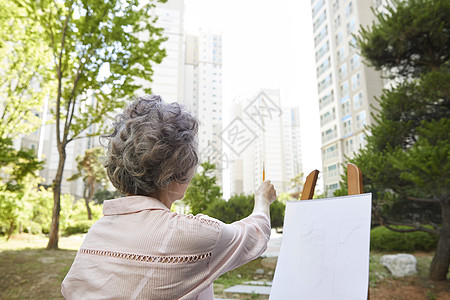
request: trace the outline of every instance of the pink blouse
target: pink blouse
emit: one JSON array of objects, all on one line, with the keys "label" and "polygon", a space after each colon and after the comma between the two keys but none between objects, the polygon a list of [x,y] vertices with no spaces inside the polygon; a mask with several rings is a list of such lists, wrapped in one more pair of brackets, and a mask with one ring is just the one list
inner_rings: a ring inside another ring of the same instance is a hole
[{"label": "pink blouse", "polygon": [[157,199],[143,196],[132,196],[104,201],[104,216],[92,226],[75,258],[74,262],[62,284],[62,294],[67,299],[189,299],[206,300],[213,299],[212,282],[221,275],[256,258],[265,251],[270,235],[270,220],[264,213],[254,213],[248,217],[234,223],[228,224],[201,214],[196,216],[173,213]]}]

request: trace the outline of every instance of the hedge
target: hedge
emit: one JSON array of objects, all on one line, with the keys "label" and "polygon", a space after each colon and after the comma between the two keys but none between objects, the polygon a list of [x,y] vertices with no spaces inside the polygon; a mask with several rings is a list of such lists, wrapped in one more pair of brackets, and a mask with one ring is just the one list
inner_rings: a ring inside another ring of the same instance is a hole
[{"label": "hedge", "polygon": [[96,221],[90,220],[79,220],[81,221],[77,221],[67,226],[64,230],[64,234],[67,235],[75,234],[80,233],[87,233],[90,228],[94,223]]},{"label": "hedge", "polygon": [[[438,237],[428,233],[420,231],[405,233],[395,232],[383,226],[379,226],[371,230],[371,250],[382,251],[403,251],[408,252],[421,250],[422,251],[428,251],[435,250],[437,245]],[[394,228],[401,229],[411,229],[407,227],[393,226]]]}]

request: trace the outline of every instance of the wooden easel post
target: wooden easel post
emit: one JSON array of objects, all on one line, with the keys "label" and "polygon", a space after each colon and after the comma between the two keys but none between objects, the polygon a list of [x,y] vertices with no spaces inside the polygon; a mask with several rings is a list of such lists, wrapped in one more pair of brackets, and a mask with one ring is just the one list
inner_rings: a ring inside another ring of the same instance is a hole
[{"label": "wooden easel post", "polygon": [[300,200],[304,200],[311,199],[313,198],[316,184],[319,172],[318,170],[313,170],[307,177],[304,184]]},{"label": "wooden easel post", "polygon": [[365,193],[363,191],[362,173],[360,169],[355,165],[351,163],[347,163],[347,175],[348,191],[348,195],[353,195]]}]

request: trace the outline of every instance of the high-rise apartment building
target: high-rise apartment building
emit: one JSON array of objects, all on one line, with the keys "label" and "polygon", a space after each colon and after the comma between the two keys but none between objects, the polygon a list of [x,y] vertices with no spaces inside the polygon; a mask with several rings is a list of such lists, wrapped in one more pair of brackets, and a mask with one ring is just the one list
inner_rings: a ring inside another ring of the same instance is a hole
[{"label": "high-rise apartment building", "polygon": [[383,81],[380,73],[364,65],[356,48],[356,41],[352,34],[356,34],[360,25],[367,26],[375,19],[371,10],[371,5],[376,5],[376,1],[336,0],[311,0],[314,41],[319,103],[321,133],[323,178],[326,195],[330,197],[339,186],[340,176],[343,172],[341,165],[359,149],[365,145],[365,136],[370,133],[364,132],[364,127],[375,122],[371,116],[372,106],[377,104],[374,98],[380,94],[383,86]]},{"label": "high-rise apartment building", "polygon": [[303,172],[302,159],[301,141],[300,128],[300,115],[299,107],[298,106],[294,107],[283,107],[282,110],[283,112],[282,117],[284,140],[284,152],[285,168],[286,178],[288,181],[288,185],[286,187],[286,192],[298,192],[292,187],[292,183],[289,181],[297,176]]},{"label": "high-rise apartment building", "polygon": [[183,100],[185,105],[189,107],[191,111],[200,120],[198,137],[199,141],[200,160],[204,161],[208,160],[216,165],[216,170],[217,184],[222,185],[222,171],[223,167],[222,152],[222,142],[220,135],[222,128],[222,35],[219,33],[201,31],[197,34],[187,34],[185,37],[185,52],[184,93]]},{"label": "high-rise apartment building", "polygon": [[231,194],[252,194],[263,180],[263,166],[266,178],[271,180],[278,192],[290,192],[290,185],[289,180],[302,172],[300,141],[299,108],[281,108],[280,90],[262,89],[249,99],[240,99],[234,103],[232,121],[224,130],[224,140],[231,149],[231,161],[230,180]]},{"label": "high-rise apartment building", "polygon": [[[151,87],[153,93],[161,96],[164,101],[169,102],[178,102],[183,98],[184,52],[183,48],[184,32],[184,0],[171,0],[164,3],[158,3],[151,13],[158,18],[155,25],[157,27],[163,28],[163,35],[169,39],[160,46],[166,50],[166,56],[160,64],[153,64],[153,68],[154,72],[152,78],[152,82],[137,80],[137,83],[145,87]],[[146,35],[140,35],[139,38],[146,39]]]}]

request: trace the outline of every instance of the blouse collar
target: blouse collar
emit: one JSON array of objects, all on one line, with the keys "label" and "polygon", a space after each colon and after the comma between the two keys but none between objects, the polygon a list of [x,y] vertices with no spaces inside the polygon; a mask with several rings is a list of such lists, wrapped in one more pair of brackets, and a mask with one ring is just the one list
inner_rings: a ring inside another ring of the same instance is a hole
[{"label": "blouse collar", "polygon": [[106,216],[112,215],[127,214],[133,213],[145,210],[163,210],[170,211],[165,205],[158,200],[154,198],[145,196],[130,196],[111,200],[105,200],[103,204],[103,214]]}]

